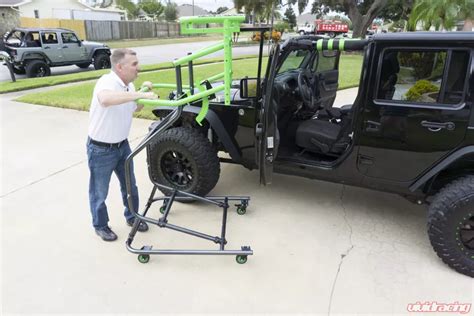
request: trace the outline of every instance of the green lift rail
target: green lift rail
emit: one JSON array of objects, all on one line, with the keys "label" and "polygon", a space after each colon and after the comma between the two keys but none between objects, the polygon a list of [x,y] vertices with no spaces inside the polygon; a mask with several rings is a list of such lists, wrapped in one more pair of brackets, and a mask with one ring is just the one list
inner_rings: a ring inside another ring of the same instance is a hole
[{"label": "green lift rail", "polygon": [[[176,89],[177,93],[175,100],[155,100],[139,99],[136,103],[147,106],[180,106],[200,100],[202,104],[200,113],[196,116],[196,121],[201,124],[207,113],[209,106],[209,97],[217,92],[224,91],[224,105],[230,105],[231,97],[230,92],[232,80],[232,33],[240,31],[240,24],[244,21],[245,17],[241,15],[235,16],[194,17],[185,17],[180,19],[181,29],[181,34],[199,34],[222,33],[224,37],[223,41],[195,52],[186,56],[172,61],[176,71],[176,84],[153,84],[153,88],[169,88]],[[224,49],[224,68],[223,72],[219,73],[197,83],[194,82],[193,69],[193,61],[200,58]],[[187,64],[189,73],[189,85],[183,85],[182,80],[181,67]],[[214,88],[209,84],[223,78],[225,83]],[[215,24],[220,25],[217,27],[207,27],[208,24]],[[142,91],[147,91],[147,87],[142,87]],[[194,90],[198,90],[197,94]]]}]

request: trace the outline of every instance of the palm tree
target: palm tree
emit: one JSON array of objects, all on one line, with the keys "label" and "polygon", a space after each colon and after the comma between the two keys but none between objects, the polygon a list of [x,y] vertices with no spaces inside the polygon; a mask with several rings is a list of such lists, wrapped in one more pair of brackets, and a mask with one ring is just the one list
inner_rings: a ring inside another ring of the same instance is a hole
[{"label": "palm tree", "polygon": [[473,27],[474,19],[474,1],[472,0],[464,0],[460,1],[460,8],[459,17],[464,20],[463,32],[464,31],[472,31]]},{"label": "palm tree", "polygon": [[472,20],[473,15],[472,8],[474,5],[471,0],[417,0],[414,5],[409,20],[409,27],[411,30],[415,30],[417,23],[421,22],[423,29],[428,31],[433,25],[436,30],[442,29],[447,30],[453,29],[459,17],[466,19]]}]

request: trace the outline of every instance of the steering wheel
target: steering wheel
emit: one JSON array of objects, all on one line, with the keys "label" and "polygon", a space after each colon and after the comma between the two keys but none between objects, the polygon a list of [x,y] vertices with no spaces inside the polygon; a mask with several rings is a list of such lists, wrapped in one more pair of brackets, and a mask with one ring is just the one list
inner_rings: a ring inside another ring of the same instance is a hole
[{"label": "steering wheel", "polygon": [[298,83],[299,91],[303,101],[303,103],[307,109],[312,110],[316,110],[317,106],[316,100],[317,98],[315,91],[317,88],[317,78],[310,69],[303,69],[299,74],[298,79]]}]

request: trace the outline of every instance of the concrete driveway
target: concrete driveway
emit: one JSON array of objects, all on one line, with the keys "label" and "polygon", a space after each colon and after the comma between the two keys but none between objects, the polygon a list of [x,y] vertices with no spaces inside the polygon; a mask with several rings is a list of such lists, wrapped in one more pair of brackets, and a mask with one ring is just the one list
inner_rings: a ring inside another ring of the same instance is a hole
[{"label": "concrete driveway", "polygon": [[[424,207],[414,205],[398,196],[330,183],[280,175],[274,175],[274,185],[263,187],[258,185],[258,172],[231,165],[222,165],[221,179],[212,194],[250,195],[252,199],[247,214],[242,217],[231,211],[228,221],[228,249],[238,248],[242,245],[251,245],[255,254],[243,265],[236,264],[234,256],[152,256],[148,264],[139,263],[136,256],[126,251],[124,242],[130,229],[124,223],[118,183],[114,177],[111,186],[108,201],[112,227],[120,237],[117,242],[105,243],[97,237],[91,227],[87,193],[88,173],[85,148],[89,113],[18,103],[9,100],[16,94],[0,95],[1,133],[1,158],[2,314],[79,313],[91,314],[114,313],[239,313],[336,314],[373,313],[405,314],[408,304],[418,302],[473,303],[473,279],[454,272],[441,262],[432,250],[426,234],[426,211]],[[177,206],[168,220],[172,223],[191,227],[213,235],[219,233],[221,215],[218,209],[197,204]],[[152,226],[150,232],[138,234],[135,245],[152,245],[156,248],[218,248],[213,244]],[[135,163],[142,204],[151,190],[144,155],[140,155]],[[131,135],[132,145],[136,145],[146,132],[150,121],[135,119]],[[158,204],[150,210],[150,216],[158,216]]]}]

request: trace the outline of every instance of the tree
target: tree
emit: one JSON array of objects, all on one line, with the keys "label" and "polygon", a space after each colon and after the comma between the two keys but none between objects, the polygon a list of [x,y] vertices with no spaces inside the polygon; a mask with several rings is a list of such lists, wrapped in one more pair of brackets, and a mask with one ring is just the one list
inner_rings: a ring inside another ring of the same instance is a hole
[{"label": "tree", "polygon": [[290,7],[289,5],[284,14],[284,18],[283,20],[289,24],[290,29],[294,28],[295,27],[297,22],[296,20],[296,16],[291,5]]},{"label": "tree", "polygon": [[470,0],[463,0],[461,1],[460,2],[460,13],[459,17],[464,20],[463,32],[464,31],[472,31],[474,22],[474,1]]},{"label": "tree", "polygon": [[367,0],[363,1],[355,0],[313,0],[311,13],[315,14],[319,17],[332,11],[341,12],[347,14],[353,25],[353,38],[364,38],[368,27],[372,24],[373,21],[387,4],[389,0]]},{"label": "tree", "polygon": [[156,0],[142,0],[138,5],[138,7],[142,9],[144,11],[149,15],[151,15],[156,19],[163,13],[164,9],[164,8],[162,4]]},{"label": "tree", "polygon": [[218,9],[217,7],[216,14],[220,14],[228,10],[228,7],[219,7]]},{"label": "tree", "polygon": [[129,19],[134,19],[138,16],[139,10],[138,6],[137,6],[132,2],[128,0],[116,0],[116,3],[119,8],[126,11]]},{"label": "tree", "polygon": [[173,2],[168,1],[164,9],[164,14],[166,21],[172,22],[170,21],[176,21],[178,17],[178,13],[177,4]]},{"label": "tree", "polygon": [[407,21],[411,12],[413,6],[414,0],[389,0],[385,7],[381,10],[377,17],[387,20],[394,21],[404,20]]},{"label": "tree", "polygon": [[470,0],[417,0],[415,3],[410,17],[409,24],[410,29],[414,30],[419,21],[424,29],[427,30],[433,26],[436,30],[443,29],[448,30],[454,27],[459,19],[464,20],[464,30],[472,31],[472,21],[474,18],[474,1]]}]

